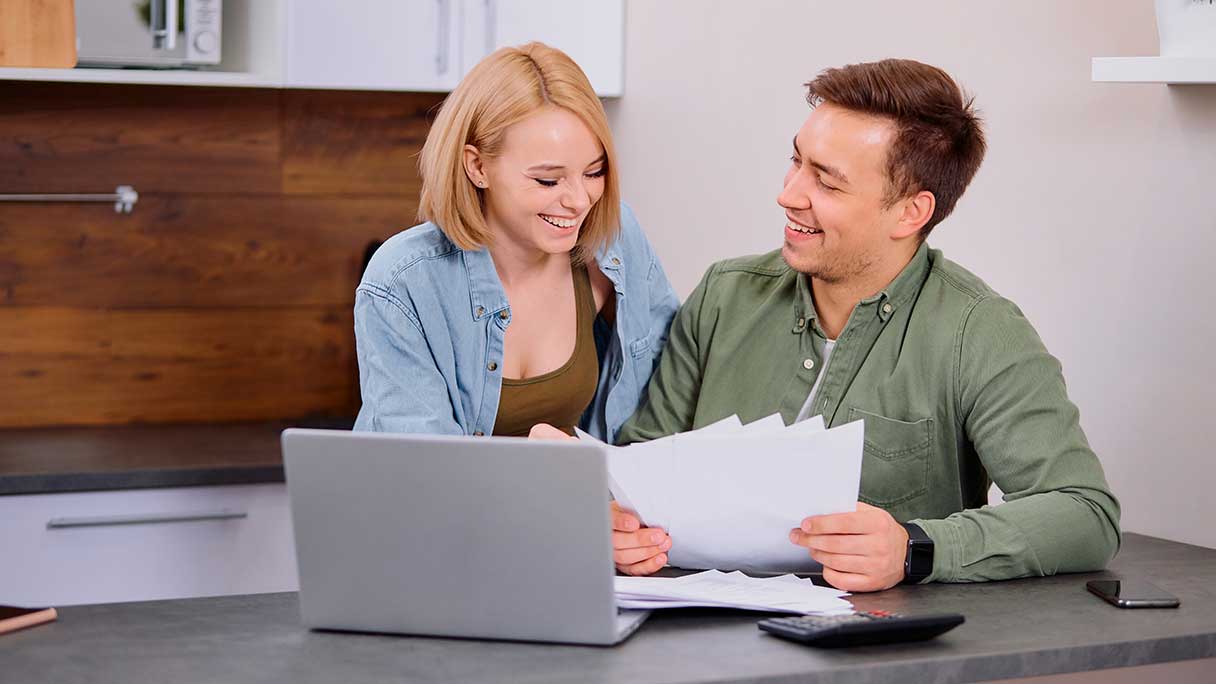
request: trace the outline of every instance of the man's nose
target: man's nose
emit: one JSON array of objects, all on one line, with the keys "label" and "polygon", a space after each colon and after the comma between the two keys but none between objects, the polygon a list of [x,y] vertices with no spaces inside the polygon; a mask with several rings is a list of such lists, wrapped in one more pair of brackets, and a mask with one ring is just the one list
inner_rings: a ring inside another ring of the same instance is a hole
[{"label": "man's nose", "polygon": [[798,170],[786,176],[784,187],[777,197],[777,203],[784,208],[802,210],[811,208],[810,192],[807,183],[807,175],[800,170]]}]

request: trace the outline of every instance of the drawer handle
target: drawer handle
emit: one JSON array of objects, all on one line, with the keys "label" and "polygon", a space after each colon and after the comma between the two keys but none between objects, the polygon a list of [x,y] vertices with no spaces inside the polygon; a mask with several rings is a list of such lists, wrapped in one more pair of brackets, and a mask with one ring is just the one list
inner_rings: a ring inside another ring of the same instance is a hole
[{"label": "drawer handle", "polygon": [[208,521],[248,518],[248,513],[223,509],[216,511],[204,511],[191,513],[145,514],[69,517],[53,518],[47,522],[47,529],[101,526]]}]

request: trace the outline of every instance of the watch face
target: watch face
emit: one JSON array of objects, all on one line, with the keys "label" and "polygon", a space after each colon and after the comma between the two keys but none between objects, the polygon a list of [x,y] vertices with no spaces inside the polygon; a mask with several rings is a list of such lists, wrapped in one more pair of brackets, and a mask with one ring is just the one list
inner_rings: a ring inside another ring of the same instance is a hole
[{"label": "watch face", "polygon": [[934,546],[932,541],[914,540],[910,542],[908,553],[907,574],[913,577],[920,578],[926,577],[932,573],[934,554]]}]

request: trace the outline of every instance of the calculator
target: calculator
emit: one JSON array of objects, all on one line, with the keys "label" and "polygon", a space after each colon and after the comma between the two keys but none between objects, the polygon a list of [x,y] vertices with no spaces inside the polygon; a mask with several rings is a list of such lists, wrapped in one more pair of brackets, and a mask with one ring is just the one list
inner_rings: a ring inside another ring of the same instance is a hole
[{"label": "calculator", "polygon": [[964,615],[955,614],[940,614],[913,616],[896,614],[878,610],[847,615],[825,616],[806,615],[764,619],[758,623],[758,628],[779,637],[818,647],[840,647],[925,640],[947,632],[965,621]]}]

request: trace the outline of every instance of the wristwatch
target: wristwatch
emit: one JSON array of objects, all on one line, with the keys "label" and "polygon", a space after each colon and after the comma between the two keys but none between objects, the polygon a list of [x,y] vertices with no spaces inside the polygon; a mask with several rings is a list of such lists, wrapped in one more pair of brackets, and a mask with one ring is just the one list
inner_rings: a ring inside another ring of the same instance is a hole
[{"label": "wristwatch", "polygon": [[934,543],[921,527],[913,523],[901,523],[908,535],[908,542],[904,565],[905,577],[902,584],[919,584],[932,573],[934,557]]}]

